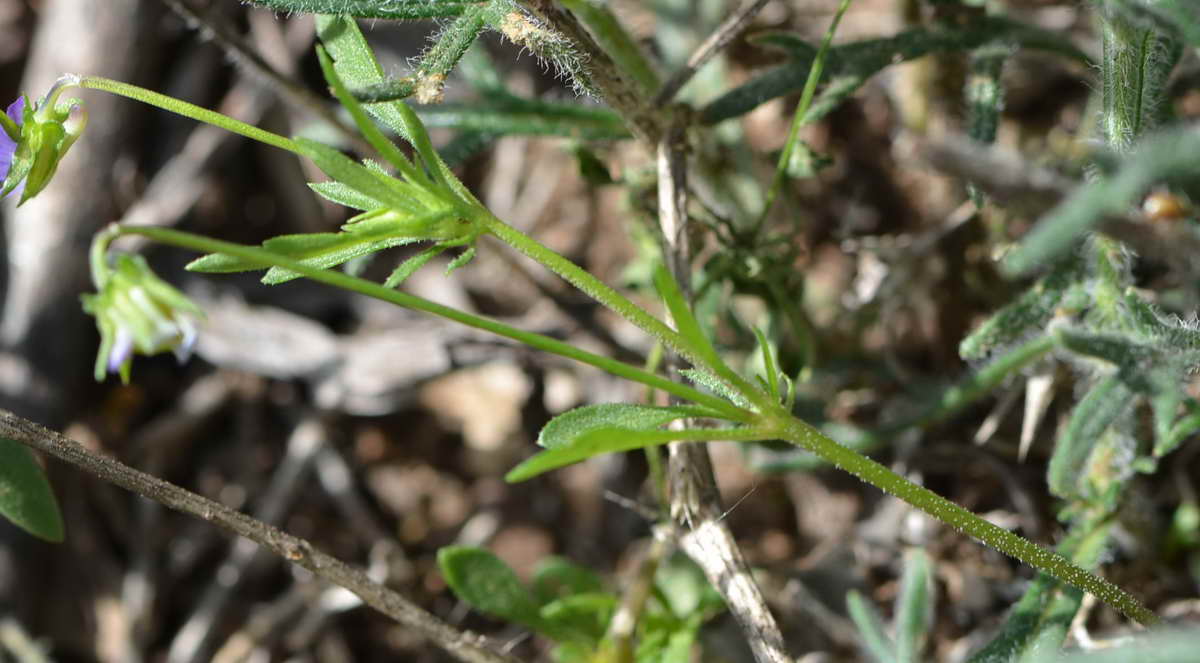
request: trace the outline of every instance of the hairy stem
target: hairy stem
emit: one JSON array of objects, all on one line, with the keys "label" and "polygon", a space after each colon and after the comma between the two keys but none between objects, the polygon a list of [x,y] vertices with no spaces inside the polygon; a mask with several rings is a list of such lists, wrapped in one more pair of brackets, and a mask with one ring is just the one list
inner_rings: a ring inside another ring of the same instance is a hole
[{"label": "hairy stem", "polygon": [[239,121],[217,112],[127,83],[99,77],[80,77],[76,83],[79,87],[103,91],[132,99],[202,122],[218,127],[239,135],[301,155],[304,155],[298,144],[287,138]]},{"label": "hairy stem", "polygon": [[1063,556],[991,523],[928,489],[911,482],[882,465],[839,444],[808,424],[780,412],[780,437],[817,455],[841,469],[895,496],[956,529],[1067,584],[1092,594],[1131,619],[1148,626],[1158,622],[1157,616],[1140,603],[1135,597],[1106,580],[1079,567]]}]

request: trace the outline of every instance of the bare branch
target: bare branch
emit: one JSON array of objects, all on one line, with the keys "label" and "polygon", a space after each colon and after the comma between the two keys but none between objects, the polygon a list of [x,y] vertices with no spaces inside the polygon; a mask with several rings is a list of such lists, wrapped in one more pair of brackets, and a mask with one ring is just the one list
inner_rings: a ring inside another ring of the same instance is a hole
[{"label": "bare branch", "polygon": [[672,101],[675,96],[709,60],[728,45],[745,27],[769,0],[750,0],[726,19],[696,50],[687,61],[686,65],[674,74],[662,87],[655,97],[654,105],[663,105]]},{"label": "bare branch", "polygon": [[73,465],[106,482],[116,485],[175,510],[201,518],[261,545],[283,558],[310,571],[319,577],[349,590],[378,611],[419,633],[464,663],[517,663],[517,659],[492,651],[482,636],[457,630],[396,592],[371,580],[363,571],[317,549],[306,540],[295,537],[233,509],[170,483],[127,466],[114,459],[91,452],[75,441],[5,410],[0,410],[0,434]]},{"label": "bare branch", "polygon": [[[774,619],[741,551],[723,519],[723,511],[707,446],[701,443],[677,443],[669,445],[670,511],[680,546],[702,569],[709,581],[722,597],[737,620],[758,663],[783,663],[791,661],[785,650],[782,635]],[[688,239],[687,216],[688,191],[683,127],[677,126],[666,132],[657,146],[659,220],[663,238],[665,260],[686,298],[690,297],[691,253]],[[672,426],[685,426],[688,422],[676,421]]]}]

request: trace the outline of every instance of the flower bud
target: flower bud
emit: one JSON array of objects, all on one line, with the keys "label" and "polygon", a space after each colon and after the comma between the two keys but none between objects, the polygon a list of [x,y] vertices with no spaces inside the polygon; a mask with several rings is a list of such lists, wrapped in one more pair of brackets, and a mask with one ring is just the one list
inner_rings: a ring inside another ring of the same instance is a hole
[{"label": "flower bud", "polygon": [[[87,118],[78,99],[70,99],[59,103],[58,97],[62,90],[74,83],[73,79],[65,78],[55,85],[42,101],[35,106],[24,95],[8,106],[6,113],[0,116],[0,169],[0,198],[18,192],[22,204],[44,189],[57,169],[58,164],[82,131]],[[75,122],[69,122],[75,110],[80,111]]]},{"label": "flower bud", "polygon": [[95,367],[96,381],[102,381],[107,373],[118,371],[123,382],[128,383],[134,353],[148,356],[171,350],[182,363],[189,356],[197,335],[197,321],[204,313],[183,294],[156,276],[141,256],[121,255],[96,294],[82,296],[84,310],[95,317],[101,336],[101,343]]}]

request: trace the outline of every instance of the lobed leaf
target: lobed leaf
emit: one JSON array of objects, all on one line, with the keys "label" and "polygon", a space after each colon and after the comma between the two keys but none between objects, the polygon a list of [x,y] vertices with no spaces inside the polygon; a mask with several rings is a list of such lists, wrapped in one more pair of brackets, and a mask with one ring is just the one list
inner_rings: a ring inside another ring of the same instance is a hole
[{"label": "lobed leaf", "polygon": [[43,472],[30,450],[19,442],[5,437],[0,437],[0,515],[30,534],[51,542],[61,542],[64,538],[64,527],[60,510],[52,489]]}]

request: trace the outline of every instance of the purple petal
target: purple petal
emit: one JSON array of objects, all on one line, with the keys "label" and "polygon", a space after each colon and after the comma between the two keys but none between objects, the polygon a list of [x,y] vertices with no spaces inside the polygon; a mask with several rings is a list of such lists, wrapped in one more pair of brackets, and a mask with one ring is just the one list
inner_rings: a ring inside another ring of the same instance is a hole
[{"label": "purple petal", "polygon": [[123,328],[118,328],[116,338],[110,351],[108,361],[108,369],[110,373],[115,373],[131,357],[134,344],[132,334]]},{"label": "purple petal", "polygon": [[8,116],[20,127],[23,123],[23,114],[25,103],[25,97],[22,95],[8,106],[6,111]]},{"label": "purple petal", "polygon": [[8,137],[7,133],[0,129],[0,181],[7,177],[8,172],[11,166],[17,147],[17,142]]}]

